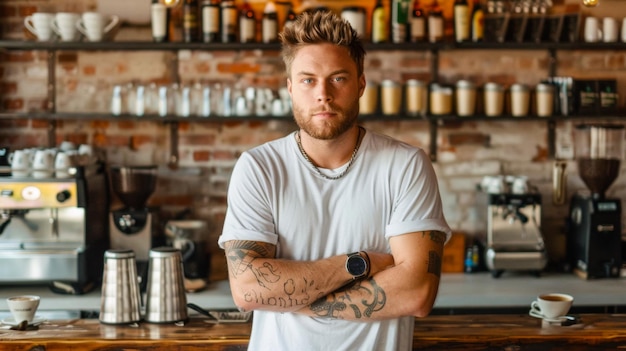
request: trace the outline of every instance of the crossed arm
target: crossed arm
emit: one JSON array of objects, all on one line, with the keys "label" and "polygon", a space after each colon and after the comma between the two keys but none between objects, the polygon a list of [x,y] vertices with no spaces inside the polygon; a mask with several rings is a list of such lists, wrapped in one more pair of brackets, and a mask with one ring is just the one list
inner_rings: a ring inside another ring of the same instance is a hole
[{"label": "crossed arm", "polygon": [[437,294],[441,271],[441,261],[446,234],[436,231],[424,231],[395,236],[390,239],[391,254],[367,251],[371,267],[369,278],[352,283],[352,277],[345,269],[346,255],[339,255],[314,261],[295,261],[274,258],[277,250],[274,245],[261,242],[245,241],[231,241],[224,243],[233,298],[237,306],[243,310],[270,310],[280,312],[295,312],[312,316],[364,321],[385,319],[411,315],[418,317],[426,316],[431,310]]}]

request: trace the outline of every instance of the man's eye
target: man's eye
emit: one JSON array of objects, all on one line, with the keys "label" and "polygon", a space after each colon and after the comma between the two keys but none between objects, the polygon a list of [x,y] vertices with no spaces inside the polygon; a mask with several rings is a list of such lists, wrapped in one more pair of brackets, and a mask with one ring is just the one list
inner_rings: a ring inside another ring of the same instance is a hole
[{"label": "man's eye", "polygon": [[333,80],[337,82],[345,81],[346,80],[345,77],[335,77]]},{"label": "man's eye", "polygon": [[306,78],[301,81],[305,84],[310,84],[314,81],[313,80],[309,78]]}]

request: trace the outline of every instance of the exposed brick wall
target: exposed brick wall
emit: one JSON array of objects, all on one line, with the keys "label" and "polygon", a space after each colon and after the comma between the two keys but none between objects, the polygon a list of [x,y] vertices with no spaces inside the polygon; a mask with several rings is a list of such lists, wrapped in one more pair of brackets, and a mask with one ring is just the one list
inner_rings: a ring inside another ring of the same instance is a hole
[{"label": "exposed brick wall", "polygon": [[[138,52],[59,52],[56,58],[56,102],[47,101],[47,52],[0,52],[0,107],[2,111],[35,112],[44,110],[53,102],[57,111],[85,113],[109,111],[112,87],[116,84],[139,83],[166,84],[178,77],[182,83],[206,82],[247,86],[262,86],[276,89],[284,85],[283,66],[277,52],[248,51],[240,52],[216,52],[182,51],[176,53],[156,51]],[[164,218],[172,217],[186,208],[192,209],[192,217],[206,219],[212,223],[210,243],[214,261],[212,279],[225,279],[224,260],[216,244],[224,214],[226,189],[231,168],[242,151],[284,135],[296,127],[290,120],[261,122],[181,123],[179,127],[179,169],[170,169],[165,166],[170,155],[169,125],[155,121],[121,120],[96,121],[78,118],[72,121],[59,121],[55,143],[65,140],[94,145],[105,150],[110,163],[156,163],[162,165],[156,192],[148,204],[162,207]],[[543,194],[543,230],[551,257],[556,261],[564,255],[564,222],[568,205],[556,206],[551,203],[552,161],[547,158],[547,123],[540,121],[493,121],[443,123],[439,129],[437,171],[447,218],[453,229],[479,236],[487,229],[484,210],[477,202],[475,188],[483,176],[500,174],[527,175]],[[470,50],[439,53],[440,81],[450,83],[467,78],[479,84],[494,81],[507,85],[517,82],[533,85],[547,76],[550,59],[546,51],[493,51]],[[626,91],[626,52],[567,51],[557,53],[558,74],[579,77],[609,77],[618,79],[620,91]],[[368,52],[365,72],[370,79],[432,79],[430,52],[391,52]],[[95,1],[43,0],[25,2],[10,0],[0,4],[1,28],[4,38],[24,39],[22,17],[39,9],[66,10],[80,12],[95,7]],[[14,149],[47,145],[47,122],[38,120],[0,120],[0,143]],[[367,127],[427,149],[429,144],[429,124],[417,119],[413,121],[379,121],[362,123]],[[584,187],[576,174],[576,165],[570,161],[567,168],[570,193]],[[623,173],[610,190],[610,195],[622,197],[626,194],[626,178]],[[149,40],[149,30],[132,27],[132,35]],[[619,97],[620,107],[626,105],[626,93]],[[626,6],[618,5],[622,18],[626,13]],[[566,122],[560,122],[556,125],[561,134]]]}]

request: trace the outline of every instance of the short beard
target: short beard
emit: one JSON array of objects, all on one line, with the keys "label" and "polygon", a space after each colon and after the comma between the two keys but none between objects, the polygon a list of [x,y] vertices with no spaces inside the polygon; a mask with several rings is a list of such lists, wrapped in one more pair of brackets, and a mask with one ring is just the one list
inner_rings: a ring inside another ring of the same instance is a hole
[{"label": "short beard", "polygon": [[336,105],[330,104],[329,107],[332,111],[338,113],[338,116],[330,120],[324,122],[324,125],[320,127],[318,124],[312,122],[311,118],[307,118],[310,114],[304,111],[296,105],[293,106],[293,112],[295,121],[301,130],[302,130],[313,138],[321,140],[331,140],[338,137],[355,125],[358,118],[359,110],[358,99],[354,104],[350,105],[346,110],[339,109]]}]

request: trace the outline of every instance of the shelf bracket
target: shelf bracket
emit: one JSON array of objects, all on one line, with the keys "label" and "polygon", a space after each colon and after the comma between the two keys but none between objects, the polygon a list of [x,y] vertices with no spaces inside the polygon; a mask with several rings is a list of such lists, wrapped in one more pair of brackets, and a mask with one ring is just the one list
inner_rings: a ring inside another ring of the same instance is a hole
[{"label": "shelf bracket", "polygon": [[430,137],[429,144],[429,155],[432,162],[436,162],[437,160],[437,147],[438,129],[437,120],[435,119],[429,119],[429,130],[430,134],[429,139]]},{"label": "shelf bracket", "polygon": [[557,53],[556,49],[550,49],[548,50],[549,54],[549,66],[548,71],[549,77],[555,77],[557,74]]},{"label": "shelf bracket", "polygon": [[[48,76],[47,79],[47,111],[52,114],[56,113],[56,86],[55,82],[56,78],[56,51],[50,49],[47,53]],[[48,147],[52,148],[56,146],[56,130],[57,124],[56,120],[49,120],[48,122],[47,135]]]},{"label": "shelf bracket", "polygon": [[177,122],[169,122],[170,136],[170,153],[168,159],[168,166],[170,169],[174,169],[178,168],[179,157],[178,148],[179,137],[178,133],[179,123]]}]

